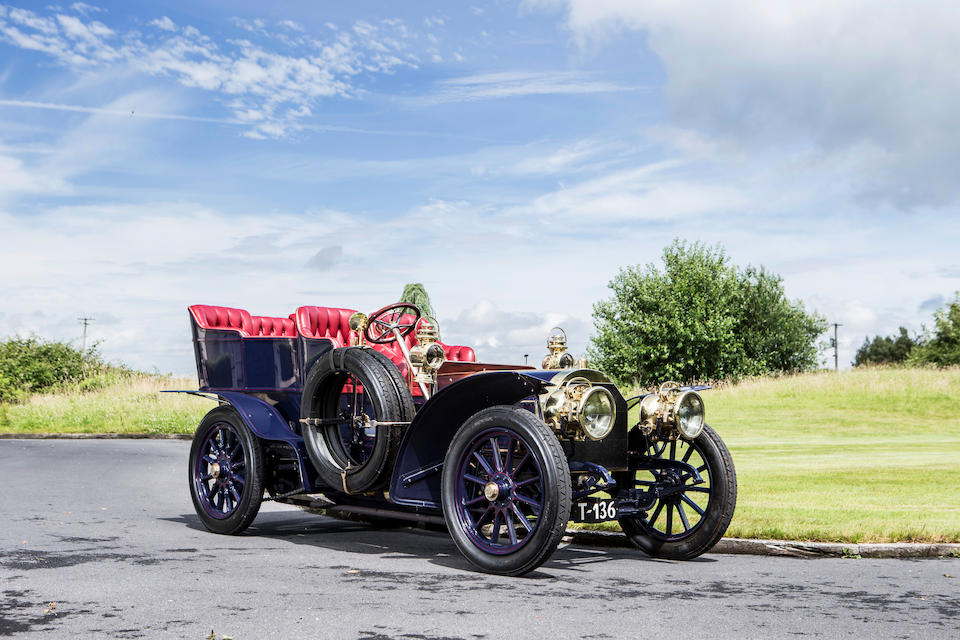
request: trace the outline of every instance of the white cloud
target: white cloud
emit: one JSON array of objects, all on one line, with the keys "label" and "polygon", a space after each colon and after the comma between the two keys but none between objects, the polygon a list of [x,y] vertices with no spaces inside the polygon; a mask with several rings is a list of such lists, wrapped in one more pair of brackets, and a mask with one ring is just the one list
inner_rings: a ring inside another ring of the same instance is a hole
[{"label": "white cloud", "polygon": [[164,17],[152,20],[148,24],[156,27],[162,30],[169,31],[173,32],[177,30],[177,25],[173,21],[173,20],[166,16],[162,16]]},{"label": "white cloud", "polygon": [[294,31],[304,31],[303,26],[296,22],[292,20],[282,20],[277,22],[277,25]]},{"label": "white cloud", "polygon": [[511,71],[487,74],[482,74],[444,80],[439,83],[439,90],[420,100],[431,103],[460,102],[534,95],[605,93],[611,92],[634,91],[639,87],[626,86],[607,81],[593,79],[590,74],[578,72],[539,72]]},{"label": "white cloud", "polygon": [[953,168],[960,164],[960,77],[951,61],[960,59],[960,14],[951,0],[917,2],[896,0],[879,5],[865,0],[822,0],[800,3],[790,0],[748,0],[649,2],[626,0],[568,0],[564,2],[527,2],[527,6],[565,6],[568,26],[581,46],[595,49],[615,34],[633,30],[644,33],[648,47],[660,58],[666,73],[666,90],[673,121],[706,137],[734,141],[744,146],[804,154],[813,159],[824,154],[856,152],[862,160],[857,172],[846,175],[863,199],[888,201],[903,207],[958,201],[960,190]]},{"label": "white cloud", "polygon": [[[333,96],[353,97],[359,94],[354,82],[361,76],[393,73],[401,67],[417,67],[417,58],[409,49],[416,37],[400,20],[357,21],[352,33],[340,32],[324,42],[302,33],[288,34],[300,25],[282,20],[283,33],[268,31],[264,20],[233,19],[235,25],[267,43],[256,43],[246,39],[230,40],[219,45],[194,27],[185,27],[178,34],[176,25],[166,16],[148,22],[153,31],[144,35],[136,31],[117,33],[102,23],[63,14],[45,16],[13,7],[0,16],[0,38],[17,47],[43,52],[69,68],[86,69],[117,65],[153,75],[170,76],[182,85],[217,93],[233,106],[237,119],[251,122],[249,133],[254,137],[280,137],[300,127],[320,100]],[[275,39],[294,50],[279,54],[268,45]],[[262,115],[254,121],[248,117],[253,111]]]}]

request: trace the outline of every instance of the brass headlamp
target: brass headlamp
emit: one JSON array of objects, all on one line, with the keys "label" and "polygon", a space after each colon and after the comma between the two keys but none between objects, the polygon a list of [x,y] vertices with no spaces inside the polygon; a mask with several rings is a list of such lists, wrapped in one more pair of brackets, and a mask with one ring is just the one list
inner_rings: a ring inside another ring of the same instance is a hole
[{"label": "brass headlamp", "polygon": [[544,357],[541,366],[542,369],[566,369],[575,366],[575,360],[573,356],[567,352],[567,338],[563,329],[559,327],[553,327],[550,331],[547,342],[548,355]]},{"label": "brass headlamp", "polygon": [[640,403],[641,417],[641,429],[649,435],[655,434],[664,439],[675,439],[678,435],[688,440],[693,440],[702,432],[704,425],[704,404],[700,395],[694,391],[683,391],[677,382],[664,382],[656,393],[647,395]]},{"label": "brass headlamp", "polygon": [[433,383],[435,373],[443,364],[445,360],[445,353],[442,346],[438,342],[438,333],[436,325],[428,319],[424,319],[419,324],[416,331],[417,344],[410,349],[410,356],[411,362],[417,371],[415,380],[427,383]]},{"label": "brass headlamp", "polygon": [[565,437],[577,440],[600,440],[609,435],[615,425],[616,405],[612,392],[601,386],[595,386],[585,378],[577,377],[568,381],[561,387],[548,396],[544,405],[544,420],[559,431]]}]

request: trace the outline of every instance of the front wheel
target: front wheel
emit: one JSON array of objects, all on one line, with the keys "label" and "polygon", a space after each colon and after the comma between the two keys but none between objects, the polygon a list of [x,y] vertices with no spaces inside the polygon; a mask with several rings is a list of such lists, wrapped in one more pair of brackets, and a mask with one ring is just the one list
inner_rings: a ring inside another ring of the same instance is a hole
[{"label": "front wheel", "polygon": [[679,461],[696,469],[705,482],[694,485],[692,474],[675,467],[633,471],[617,475],[620,486],[650,490],[653,486],[674,490],[670,495],[656,500],[648,510],[637,515],[619,519],[620,527],[636,546],[653,557],[683,560],[694,558],[706,552],[720,540],[730,523],[735,509],[737,492],[736,474],[731,456],[724,442],[712,428],[707,425],[694,441],[650,442],[645,453],[648,457]]},{"label": "front wheel", "polygon": [[264,456],[259,441],[233,409],[225,406],[211,410],[202,420],[196,431],[190,451],[188,474],[190,491],[195,510],[204,526],[212,532],[223,534],[238,534],[252,523],[260,508],[264,489]]},{"label": "front wheel", "polygon": [[471,563],[488,572],[506,575],[519,575],[532,571],[552,555],[562,537],[571,507],[571,485],[568,465],[559,443],[550,429],[529,411],[513,406],[496,406],[481,411],[468,420],[456,433],[445,456],[442,481],[442,504],[447,527],[458,548]]}]

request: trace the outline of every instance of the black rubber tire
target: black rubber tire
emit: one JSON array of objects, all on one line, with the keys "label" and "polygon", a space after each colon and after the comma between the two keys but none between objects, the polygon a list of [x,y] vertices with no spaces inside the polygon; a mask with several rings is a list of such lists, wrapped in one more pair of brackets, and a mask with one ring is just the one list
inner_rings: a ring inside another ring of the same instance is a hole
[{"label": "black rubber tire", "polygon": [[[532,413],[519,407],[503,405],[491,407],[478,412],[463,424],[452,439],[444,460],[441,501],[448,531],[462,554],[475,566],[490,573],[515,576],[530,572],[545,562],[555,551],[564,533],[571,509],[571,479],[568,464],[560,444],[551,429]],[[536,457],[543,474],[544,504],[537,526],[520,549],[505,555],[496,555],[480,548],[471,541],[458,514],[455,495],[458,469],[463,455],[477,436],[494,427],[513,432],[522,437]]]},{"label": "black rubber tire", "polygon": [[[262,503],[265,473],[264,468],[264,456],[260,440],[249,428],[233,408],[229,406],[221,406],[210,411],[201,421],[194,435],[189,457],[188,480],[191,497],[196,512],[201,522],[209,531],[220,534],[235,535],[245,530],[254,520]],[[231,515],[225,518],[216,518],[207,513],[198,494],[196,471],[198,467],[198,460],[203,454],[201,448],[210,433],[224,424],[231,426],[241,440],[245,472],[245,482],[239,503]]]},{"label": "black rubber tire", "polygon": [[737,482],[735,469],[729,450],[716,432],[706,425],[696,440],[697,450],[709,466],[711,490],[705,513],[694,531],[682,539],[670,541],[652,532],[636,517],[620,518],[619,522],[624,532],[638,548],[653,557],[680,560],[689,560],[709,551],[722,537],[730,524],[735,510],[737,495]]},{"label": "black rubber tire", "polygon": [[[348,374],[360,381],[373,406],[374,414],[371,418],[382,422],[409,422],[414,416],[413,400],[409,390],[395,365],[384,355],[372,349],[349,347],[336,350],[332,359],[324,357],[312,367],[305,381],[301,404],[301,418],[335,418],[338,412],[341,391]],[[373,449],[368,458],[358,465],[353,465],[341,446],[336,424],[321,427],[304,425],[302,431],[308,455],[321,479],[334,490],[350,494],[373,491],[387,484],[405,428],[404,426],[377,426]],[[333,362],[342,364],[342,369],[332,366]]]}]

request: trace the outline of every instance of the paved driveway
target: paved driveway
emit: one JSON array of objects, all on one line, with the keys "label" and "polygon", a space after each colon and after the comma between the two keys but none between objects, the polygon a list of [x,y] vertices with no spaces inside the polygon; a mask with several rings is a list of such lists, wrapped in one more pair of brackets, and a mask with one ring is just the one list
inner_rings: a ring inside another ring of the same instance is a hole
[{"label": "paved driveway", "polygon": [[808,560],[713,554],[689,563],[652,560],[634,551],[565,547],[538,571],[522,579],[491,576],[472,571],[444,533],[407,528],[383,529],[306,514],[289,506],[267,504],[247,534],[235,537],[217,536],[200,529],[186,487],[187,441],[70,441],[0,440],[0,637],[22,635],[49,638],[205,638],[212,632],[240,639],[271,638],[481,639],[544,638],[764,638],[776,637],[960,638],[960,560]]}]

